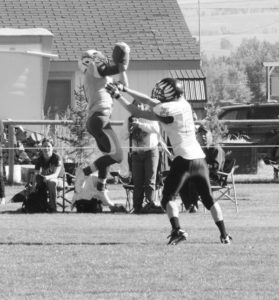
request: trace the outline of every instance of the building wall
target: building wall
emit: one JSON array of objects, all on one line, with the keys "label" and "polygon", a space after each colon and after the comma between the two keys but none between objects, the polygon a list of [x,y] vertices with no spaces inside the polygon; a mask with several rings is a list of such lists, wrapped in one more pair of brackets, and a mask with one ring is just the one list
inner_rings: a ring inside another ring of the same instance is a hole
[{"label": "building wall", "polygon": [[53,35],[48,30],[35,28],[25,29],[0,28],[0,63],[1,67],[0,72],[1,100],[0,98],[1,107],[0,118],[4,119],[23,120],[41,120],[43,117],[43,106],[46,89],[49,67],[49,58]]}]

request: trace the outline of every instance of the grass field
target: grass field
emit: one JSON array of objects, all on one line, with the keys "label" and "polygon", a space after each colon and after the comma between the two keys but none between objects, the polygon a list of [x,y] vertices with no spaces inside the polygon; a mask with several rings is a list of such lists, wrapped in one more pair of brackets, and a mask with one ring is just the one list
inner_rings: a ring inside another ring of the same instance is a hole
[{"label": "grass field", "polygon": [[[197,214],[181,213],[181,223],[190,235],[189,240],[176,246],[167,246],[167,236],[170,230],[166,215],[138,215],[105,213],[101,214],[84,214],[68,213],[24,215],[16,212],[21,204],[11,203],[1,207],[0,226],[1,230],[0,247],[0,299],[219,299],[278,299],[279,261],[279,241],[278,194],[279,188],[278,184],[237,184],[239,200],[239,214],[235,212],[233,205],[227,201],[221,201],[228,230],[233,238],[233,244],[227,246],[219,243],[219,234],[208,213],[204,213],[202,207]],[[124,200],[124,190],[118,185],[110,185],[111,193],[114,200]],[[13,194],[18,188],[10,187],[8,193]]]}]

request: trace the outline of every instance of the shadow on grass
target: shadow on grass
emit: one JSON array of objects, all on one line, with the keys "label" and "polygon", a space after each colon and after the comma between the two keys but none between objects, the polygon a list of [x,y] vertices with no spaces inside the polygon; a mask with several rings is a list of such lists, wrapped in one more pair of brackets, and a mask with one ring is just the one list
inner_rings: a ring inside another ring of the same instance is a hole
[{"label": "shadow on grass", "polygon": [[[116,245],[122,245],[133,244],[135,243],[113,242],[97,242],[99,243],[93,242],[0,242],[0,245],[13,246],[21,245],[24,246],[55,246],[59,245],[64,246],[70,246],[74,245],[79,246],[97,246]],[[143,244],[145,243],[140,243]]]}]

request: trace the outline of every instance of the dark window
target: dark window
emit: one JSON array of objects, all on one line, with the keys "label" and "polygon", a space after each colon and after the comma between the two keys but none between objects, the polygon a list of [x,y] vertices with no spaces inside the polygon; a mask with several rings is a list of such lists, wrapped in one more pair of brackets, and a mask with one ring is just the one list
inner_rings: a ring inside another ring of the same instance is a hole
[{"label": "dark window", "polygon": [[278,119],[279,117],[279,107],[269,106],[271,107],[257,107],[253,109],[251,118],[254,119]]},{"label": "dark window", "polygon": [[71,80],[49,80],[48,82],[45,102],[44,107],[44,115],[49,117],[47,118],[54,119],[57,114],[60,114],[64,112],[71,103]]},{"label": "dark window", "polygon": [[220,119],[227,120],[244,120],[248,118],[248,108],[239,108],[235,109],[231,109],[221,114]]}]

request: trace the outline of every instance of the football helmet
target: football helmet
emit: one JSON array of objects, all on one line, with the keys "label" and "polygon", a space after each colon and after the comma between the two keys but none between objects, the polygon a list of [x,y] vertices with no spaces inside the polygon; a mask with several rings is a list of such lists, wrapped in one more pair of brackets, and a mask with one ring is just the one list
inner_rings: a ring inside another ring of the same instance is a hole
[{"label": "football helmet", "polygon": [[168,102],[174,100],[174,98],[179,97],[184,94],[183,86],[181,82],[179,80],[171,78],[165,78],[160,81],[156,83],[155,87],[153,88],[151,97],[157,99],[161,102]]},{"label": "football helmet", "polygon": [[94,49],[92,49],[85,51],[81,56],[80,61],[79,59],[78,64],[80,69],[83,73],[86,72],[87,69],[90,62],[91,61],[92,61],[98,66],[103,64],[108,65],[109,63],[109,59],[101,52]]}]

